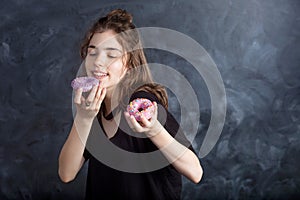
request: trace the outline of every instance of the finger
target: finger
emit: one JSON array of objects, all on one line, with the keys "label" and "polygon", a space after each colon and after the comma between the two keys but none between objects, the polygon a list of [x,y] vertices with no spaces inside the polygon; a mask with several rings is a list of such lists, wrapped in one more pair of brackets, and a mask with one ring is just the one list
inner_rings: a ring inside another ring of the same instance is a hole
[{"label": "finger", "polygon": [[133,126],[132,122],[131,122],[129,113],[128,112],[124,112],[124,115],[129,127],[132,129],[134,129]]},{"label": "finger", "polygon": [[93,106],[97,107],[98,106],[98,102],[100,98],[102,90],[102,86],[101,88],[99,84],[97,87],[97,89],[93,103]]},{"label": "finger", "polygon": [[147,127],[147,128],[151,127],[151,123],[152,125],[151,121],[153,120],[152,118],[150,122],[144,115],[143,113],[141,116],[141,121],[144,126],[142,127]]},{"label": "finger", "polygon": [[74,103],[77,104],[81,104],[81,101],[82,97],[81,99],[82,95],[82,88],[78,88],[80,89],[76,89],[74,93]]},{"label": "finger", "polygon": [[95,96],[95,100],[98,100],[100,98],[102,90],[104,89],[99,85],[97,89],[96,95]]},{"label": "finger", "polygon": [[133,127],[137,132],[141,132],[143,128],[138,122],[135,118],[134,116],[130,116],[130,121],[133,126]]},{"label": "finger", "polygon": [[156,102],[153,102],[154,108],[154,113],[152,117],[152,118],[157,119],[158,113],[158,107]]},{"label": "finger", "polygon": [[99,86],[93,86],[92,90],[91,91],[88,96],[86,101],[92,103],[94,100],[98,87]]},{"label": "finger", "polygon": [[[96,104],[96,108],[100,108],[101,104],[103,101],[106,95],[106,88],[102,88],[101,90],[100,87],[97,93],[97,95],[101,95],[98,97],[100,98],[96,97],[98,98]],[[99,91],[99,94],[98,93]]]},{"label": "finger", "polygon": [[151,119],[148,120],[144,115],[143,113],[141,116],[141,121],[145,126],[143,127],[147,127],[149,128],[154,124],[157,119],[158,111],[158,107],[156,102],[153,102],[154,110],[153,114],[151,118]]},{"label": "finger", "polygon": [[81,97],[81,104],[79,104],[83,107],[86,107],[86,101],[84,97],[82,95]]},{"label": "finger", "polygon": [[100,98],[101,101],[103,101],[106,95],[107,89],[106,88],[102,88]]}]

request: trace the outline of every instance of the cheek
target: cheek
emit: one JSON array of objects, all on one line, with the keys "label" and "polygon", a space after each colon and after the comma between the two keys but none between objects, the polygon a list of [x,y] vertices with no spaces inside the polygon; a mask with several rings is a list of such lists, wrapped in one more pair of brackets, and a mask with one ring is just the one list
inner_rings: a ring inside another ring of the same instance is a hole
[{"label": "cheek", "polygon": [[125,65],[124,67],[122,62],[117,62],[115,63],[110,66],[110,71],[114,73],[114,74],[118,74],[119,76],[123,74],[125,69]]},{"label": "cheek", "polygon": [[94,59],[90,58],[91,57],[87,58],[89,57],[85,58],[85,63],[87,68],[90,68],[92,65],[93,67]]},{"label": "cheek", "polygon": [[93,66],[88,62],[86,60],[85,65],[85,69],[88,74],[91,69],[92,71],[91,67],[92,68],[91,66]]}]

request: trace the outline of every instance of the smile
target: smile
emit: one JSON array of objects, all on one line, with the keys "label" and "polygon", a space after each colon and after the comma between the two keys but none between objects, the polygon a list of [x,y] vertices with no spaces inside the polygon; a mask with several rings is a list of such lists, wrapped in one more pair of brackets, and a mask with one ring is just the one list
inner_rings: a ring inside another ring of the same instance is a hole
[{"label": "smile", "polygon": [[104,78],[108,76],[108,73],[100,72],[93,71],[92,73],[95,78],[100,79]]}]

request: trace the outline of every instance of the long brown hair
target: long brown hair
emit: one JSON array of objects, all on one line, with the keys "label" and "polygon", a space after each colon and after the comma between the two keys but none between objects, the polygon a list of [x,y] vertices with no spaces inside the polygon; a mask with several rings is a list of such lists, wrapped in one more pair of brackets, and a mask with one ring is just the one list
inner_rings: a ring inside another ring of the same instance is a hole
[{"label": "long brown hair", "polygon": [[165,108],[169,107],[168,106],[168,100],[167,93],[164,87],[158,84],[154,83],[153,79],[146,60],[138,32],[132,22],[132,15],[125,10],[120,9],[116,9],[107,14],[105,17],[102,17],[96,21],[86,34],[81,46],[80,53],[82,59],[85,59],[90,41],[95,33],[100,33],[104,32],[108,30],[112,30],[118,34],[117,39],[124,49],[125,50],[127,59],[125,64],[128,69],[125,75],[120,82],[117,87],[117,91],[119,92],[120,102],[119,102],[123,107],[127,105],[130,95],[136,91],[146,91],[151,93],[155,95]]}]

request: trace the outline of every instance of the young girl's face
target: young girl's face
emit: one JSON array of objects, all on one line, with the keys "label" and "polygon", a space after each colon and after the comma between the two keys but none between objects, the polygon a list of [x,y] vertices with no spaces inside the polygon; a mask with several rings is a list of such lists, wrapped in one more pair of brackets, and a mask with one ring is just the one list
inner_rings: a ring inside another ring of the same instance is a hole
[{"label": "young girl's face", "polygon": [[120,81],[125,74],[127,70],[126,66],[124,65],[126,57],[122,55],[124,55],[123,48],[119,43],[116,38],[116,34],[113,30],[109,30],[102,33],[95,33],[92,38],[89,45],[85,63],[87,75],[90,77],[93,77],[101,81],[103,87],[106,87],[108,92],[113,90]]}]

